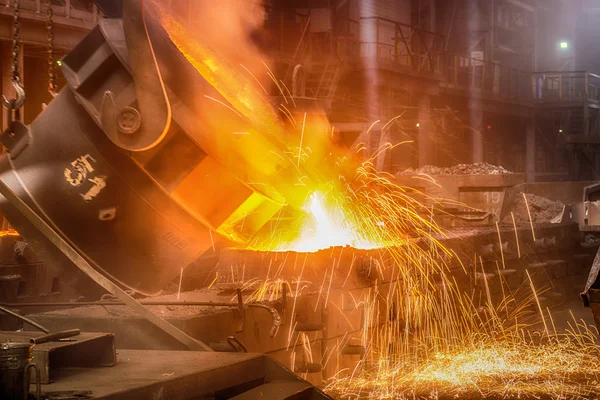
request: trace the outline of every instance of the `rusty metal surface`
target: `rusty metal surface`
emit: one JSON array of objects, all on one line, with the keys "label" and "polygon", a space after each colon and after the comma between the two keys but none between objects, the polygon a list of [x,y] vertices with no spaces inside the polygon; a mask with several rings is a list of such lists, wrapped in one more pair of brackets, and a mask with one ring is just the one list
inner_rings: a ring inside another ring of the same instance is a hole
[{"label": "rusty metal surface", "polygon": [[[33,361],[39,366],[42,384],[48,384],[56,379],[57,370],[63,368],[78,368],[109,367],[116,364],[116,350],[113,333],[99,333],[83,332],[79,335],[67,341],[54,341],[35,345],[33,349]],[[42,336],[40,332],[10,332],[2,331],[0,335],[0,342],[9,339],[16,342],[29,343],[30,339]]]},{"label": "rusty metal surface", "polygon": [[[228,398],[240,394],[264,383],[274,380],[282,380],[307,384],[295,376],[288,370],[267,359],[262,355],[246,353],[219,353],[167,351],[152,351],[120,350],[117,363],[114,367],[88,370],[60,370],[56,382],[44,387],[44,392],[64,390],[91,390],[93,398],[98,399],[122,400],[135,398],[144,399],[157,398],[178,400],[200,398],[204,395],[228,391]],[[314,398],[328,399],[329,397],[312,388],[310,395]]]}]

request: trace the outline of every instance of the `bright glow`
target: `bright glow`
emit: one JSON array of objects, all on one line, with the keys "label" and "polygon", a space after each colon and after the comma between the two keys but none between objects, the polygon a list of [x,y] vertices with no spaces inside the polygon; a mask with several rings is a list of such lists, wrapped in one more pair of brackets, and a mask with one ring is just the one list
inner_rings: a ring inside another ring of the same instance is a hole
[{"label": "bright glow", "polygon": [[559,129],[559,133],[563,133],[563,130],[561,129]]},{"label": "bright glow", "polygon": [[418,123],[417,122],[416,127],[420,127],[420,123]]},{"label": "bright glow", "polygon": [[311,195],[304,208],[308,215],[302,227],[300,237],[289,246],[284,246],[285,250],[289,250],[301,252],[313,252],[331,247],[346,246],[350,246],[359,249],[373,249],[379,247],[378,245],[371,243],[360,235],[349,221],[347,217],[340,208],[333,207],[328,205],[325,199],[325,195],[320,192],[316,192]]},{"label": "bright glow", "polygon": [[560,42],[560,48],[563,49],[568,49],[569,45],[568,42],[564,41]]}]

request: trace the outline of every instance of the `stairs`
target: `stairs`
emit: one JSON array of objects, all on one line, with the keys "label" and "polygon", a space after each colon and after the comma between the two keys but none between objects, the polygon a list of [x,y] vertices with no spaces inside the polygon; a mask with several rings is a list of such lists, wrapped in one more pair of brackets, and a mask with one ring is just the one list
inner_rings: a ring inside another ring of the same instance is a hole
[{"label": "stairs", "polygon": [[567,111],[567,119],[565,129],[565,134],[570,135],[587,134],[584,131],[584,112],[583,108],[575,108]]},{"label": "stairs", "polygon": [[324,102],[327,109],[330,109],[333,102],[339,81],[341,77],[342,67],[340,63],[336,62],[329,62],[325,64],[313,64],[307,79],[307,95],[312,96]]}]

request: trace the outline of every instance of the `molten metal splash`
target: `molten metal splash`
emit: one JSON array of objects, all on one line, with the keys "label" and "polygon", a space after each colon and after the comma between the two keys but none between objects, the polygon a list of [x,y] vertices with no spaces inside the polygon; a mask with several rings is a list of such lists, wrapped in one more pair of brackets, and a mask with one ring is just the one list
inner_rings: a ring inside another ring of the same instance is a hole
[{"label": "molten metal splash", "polygon": [[367,250],[382,247],[382,244],[372,243],[360,234],[355,225],[351,224],[343,209],[331,206],[326,202],[325,195],[321,192],[315,192],[310,197],[304,209],[307,213],[306,219],[304,225],[300,230],[300,236],[292,243],[288,245],[283,244],[276,250],[283,251],[314,252],[332,247],[344,247],[349,246],[354,248]]}]

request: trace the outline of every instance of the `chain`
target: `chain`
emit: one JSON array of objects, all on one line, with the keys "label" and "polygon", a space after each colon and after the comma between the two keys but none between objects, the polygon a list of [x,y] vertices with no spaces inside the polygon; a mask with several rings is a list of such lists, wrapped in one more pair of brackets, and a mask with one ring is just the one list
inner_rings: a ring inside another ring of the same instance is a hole
[{"label": "chain", "polygon": [[19,46],[21,30],[20,21],[20,0],[14,0],[13,30],[12,58],[12,79],[14,83],[21,84],[20,78],[19,57]]},{"label": "chain", "polygon": [[48,90],[53,96],[57,94],[56,77],[56,67],[54,57],[54,32],[53,15],[53,11],[52,7],[51,0],[45,0],[45,2],[47,13],[47,22],[46,26],[47,30],[48,54]]},{"label": "chain", "polygon": [[13,31],[12,56],[12,77],[11,81],[16,93],[16,99],[7,99],[6,96],[2,95],[2,103],[7,111],[7,117],[8,129],[12,134],[13,116],[16,121],[20,121],[20,113],[19,109],[22,107],[25,100],[25,93],[21,85],[19,62],[19,52],[21,30],[20,21],[20,0],[14,0]]}]

